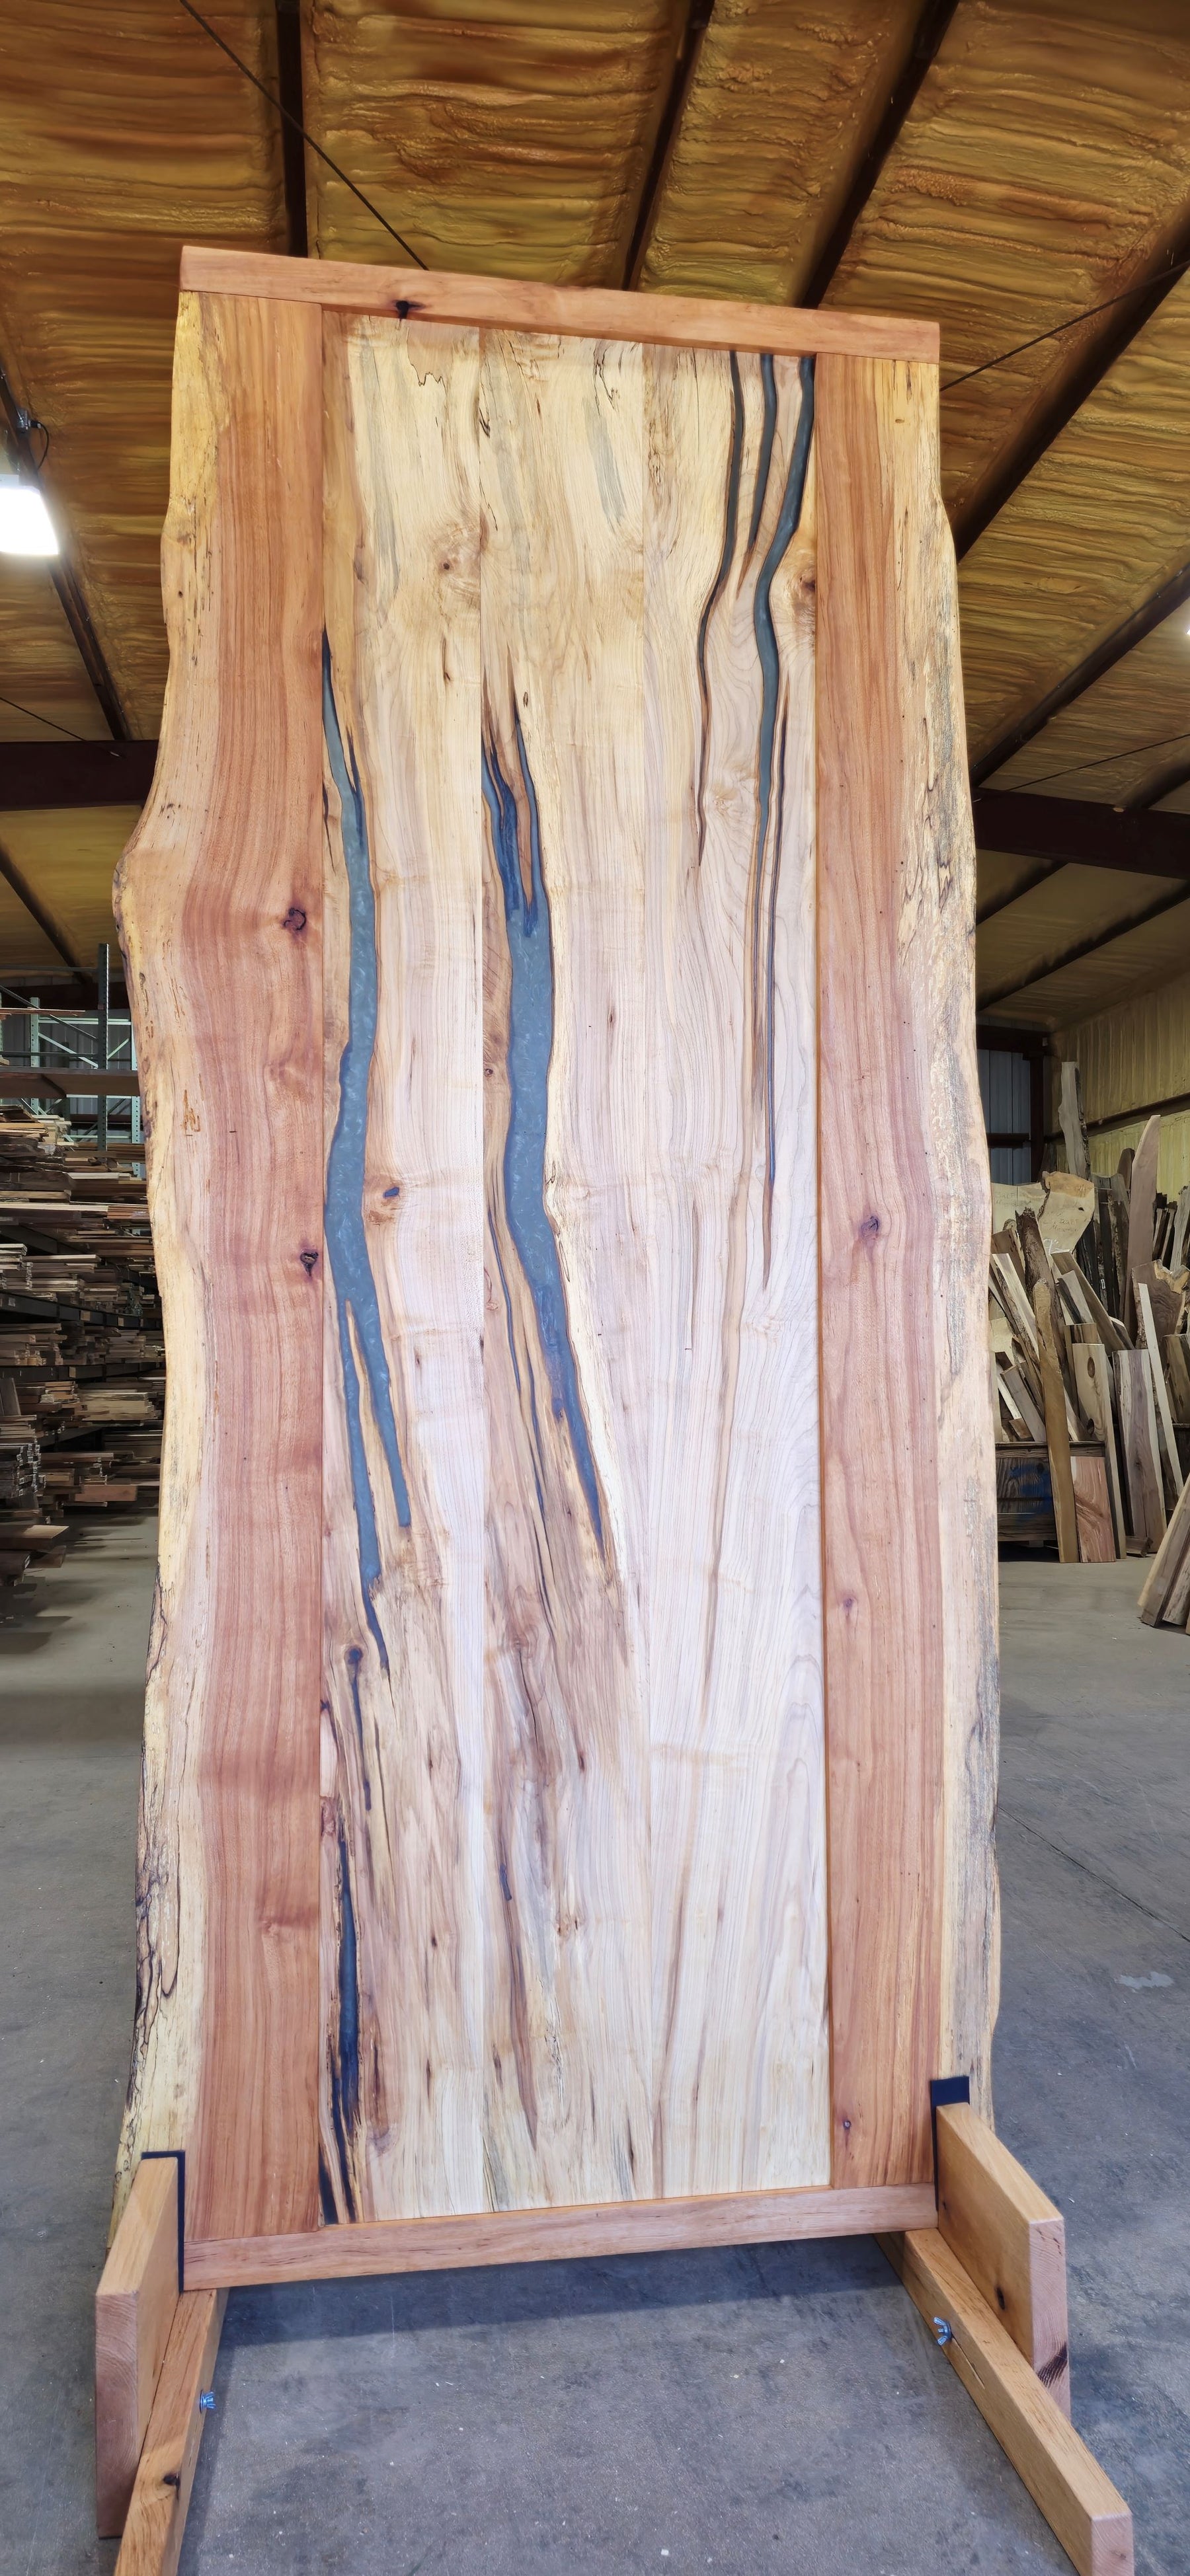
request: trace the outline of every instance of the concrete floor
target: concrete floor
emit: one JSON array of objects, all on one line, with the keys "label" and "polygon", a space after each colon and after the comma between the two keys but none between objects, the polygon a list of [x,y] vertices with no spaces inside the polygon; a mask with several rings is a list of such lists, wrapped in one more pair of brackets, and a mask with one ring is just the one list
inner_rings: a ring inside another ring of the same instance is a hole
[{"label": "concrete floor", "polygon": [[[512,2576],[546,2566],[579,2576],[779,2569],[793,2576],[994,2576],[1069,2566],[873,2245],[860,2242],[244,2293],[231,2301],[181,2571],[352,2571],[352,2576]],[[1000,1844],[1004,1907],[1004,1999],[995,2052],[999,2128],[1067,2213],[1075,2419],[1135,2507],[1138,2569],[1179,2576],[1190,2566],[1190,1644],[1135,1621],[1136,1565],[1076,1570],[1018,1564],[1003,1568],[1005,1728]],[[0,2568],[29,2576],[107,2576],[116,2554],[91,2528],[90,2307],[101,2255],[130,2021],[131,1895],[141,1679],[152,1575],[152,1523],[123,1520],[90,1531],[0,1636],[0,1922],[6,1986],[0,2095],[0,2480]]]}]

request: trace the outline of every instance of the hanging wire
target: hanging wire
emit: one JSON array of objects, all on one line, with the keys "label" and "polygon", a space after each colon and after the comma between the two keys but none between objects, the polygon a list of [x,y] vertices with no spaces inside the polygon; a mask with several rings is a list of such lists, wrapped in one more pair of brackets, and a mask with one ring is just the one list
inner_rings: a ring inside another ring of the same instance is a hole
[{"label": "hanging wire", "polygon": [[1190,269],[1189,259],[1160,271],[1096,305],[1079,312],[1056,325],[958,375],[942,384],[940,391],[944,394],[1005,363],[1009,360],[1048,340],[1055,338],[1103,312],[1143,294],[1156,284],[1171,282]]},{"label": "hanging wire", "polygon": [[1138,757],[1152,750],[1169,747],[1175,743],[1190,739],[1190,728],[1184,728],[1179,732],[1147,742],[1133,743],[1078,763],[1065,765],[1057,771],[1043,773],[1028,782],[1029,790],[1082,773],[1093,768]]},{"label": "hanging wire", "polygon": [[193,4],[193,0],[179,0],[179,4],[203,30],[237,68],[380,224],[417,267],[425,269],[427,264],[376,206],[312,136],[301,122],[235,52]]},{"label": "hanging wire", "polygon": [[45,716],[27,708],[9,697],[0,694],[0,704],[8,707],[33,721],[48,725],[54,730],[73,740],[82,741],[86,738]]}]

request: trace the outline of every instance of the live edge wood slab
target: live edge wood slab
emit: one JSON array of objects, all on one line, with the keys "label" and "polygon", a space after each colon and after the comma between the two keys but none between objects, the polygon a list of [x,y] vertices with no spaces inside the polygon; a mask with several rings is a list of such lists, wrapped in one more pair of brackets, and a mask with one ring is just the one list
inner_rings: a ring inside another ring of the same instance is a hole
[{"label": "live edge wood slab", "polygon": [[186,2149],[187,2285],[926,2224],[933,2199],[929,2079],[961,2071],[985,2105],[996,1986],[994,1476],[984,1363],[988,1187],[973,1038],[974,884],[951,545],[937,490],[937,346],[930,326],[198,252],[184,254],[164,583],[172,663],[156,784],[117,881],[142,1084],[169,1378],[139,1851],[137,2021],[116,2207],[146,2147]]}]

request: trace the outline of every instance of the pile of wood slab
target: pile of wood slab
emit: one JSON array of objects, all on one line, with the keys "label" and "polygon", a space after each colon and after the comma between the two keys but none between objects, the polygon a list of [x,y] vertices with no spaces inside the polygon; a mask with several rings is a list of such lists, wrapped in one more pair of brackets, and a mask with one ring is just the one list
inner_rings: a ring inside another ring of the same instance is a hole
[{"label": "pile of wood slab", "polygon": [[47,1513],[157,1500],[164,1385],[164,1354],[143,1174],[74,1136],[65,1118],[12,1104],[0,1108],[0,1589],[61,1558],[69,1524]]},{"label": "pile of wood slab", "polygon": [[994,1188],[988,1307],[1001,1538],[1056,1542],[1061,1562],[1100,1562],[1161,1549],[1171,1513],[1180,1506],[1190,1452],[1190,1348],[1186,1328],[1190,1271],[1183,1265],[1190,1225],[1190,1188],[1171,1206],[1156,1190],[1160,1119],[1153,1117],[1112,1176],[1090,1175],[1073,1066],[1065,1066],[1062,1084],[1069,1172],[1051,1172],[1035,1185]]}]

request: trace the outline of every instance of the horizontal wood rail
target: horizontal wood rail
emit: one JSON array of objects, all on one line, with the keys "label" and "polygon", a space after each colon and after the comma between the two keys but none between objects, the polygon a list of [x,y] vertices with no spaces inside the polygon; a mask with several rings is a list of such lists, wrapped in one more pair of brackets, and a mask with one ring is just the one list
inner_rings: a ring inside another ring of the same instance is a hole
[{"label": "horizontal wood rail", "polygon": [[591,2257],[874,2233],[891,2228],[931,2226],[937,2212],[932,2184],[848,2189],[811,2188],[593,2206],[543,2208],[322,2227],[307,2234],[226,2240],[189,2240],[186,2255],[186,2279],[194,2287],[226,2287],[543,2260]]},{"label": "horizontal wood rail", "polygon": [[828,354],[939,363],[939,327],[930,321],[832,310],[797,310],[761,304],[552,286],[535,282],[323,260],[311,261],[187,246],[181,257],[181,288],[203,293],[309,303],[329,308],[462,326],[790,356]]}]

